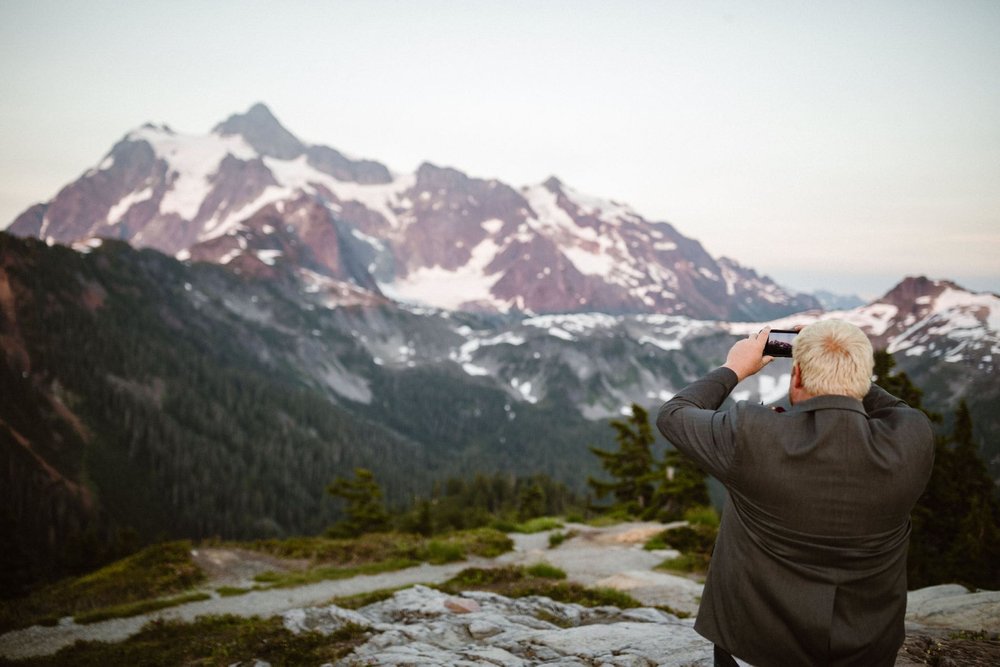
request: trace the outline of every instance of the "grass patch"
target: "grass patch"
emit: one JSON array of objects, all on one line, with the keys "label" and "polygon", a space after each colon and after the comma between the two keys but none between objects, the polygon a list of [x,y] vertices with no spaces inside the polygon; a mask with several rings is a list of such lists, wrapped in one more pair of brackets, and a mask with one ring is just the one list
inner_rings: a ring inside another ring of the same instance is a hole
[{"label": "grass patch", "polygon": [[388,588],[346,596],[334,597],[325,604],[330,605],[335,605],[342,608],[355,610],[390,598],[398,591],[413,587],[411,585]]},{"label": "grass patch", "polygon": [[233,597],[246,594],[255,590],[254,588],[248,588],[225,586],[223,586],[216,589],[216,592],[222,597]]},{"label": "grass patch", "polygon": [[422,551],[423,559],[432,564],[441,564],[463,560],[465,559],[465,550],[462,545],[458,543],[436,540],[431,540],[426,545]]},{"label": "grass patch", "polygon": [[514,524],[514,532],[529,534],[562,528],[563,524],[559,519],[552,517],[539,517],[523,522]]},{"label": "grass patch", "polygon": [[269,588],[285,588],[306,585],[327,580],[335,580],[349,578],[360,575],[376,574],[408,568],[420,564],[416,560],[401,558],[395,558],[387,560],[349,567],[319,567],[304,571],[284,572],[265,572],[255,576],[254,580],[260,583],[267,584]]},{"label": "grass patch", "polygon": [[568,539],[570,539],[578,535],[580,531],[574,530],[570,530],[567,532],[561,532],[561,531],[550,533],[548,540],[550,549],[556,548]]},{"label": "grass patch", "polygon": [[559,568],[545,562],[542,562],[526,567],[524,571],[528,575],[540,578],[561,580],[567,577],[566,572]]},{"label": "grass patch", "polygon": [[314,565],[332,565],[347,567],[405,559],[421,562],[441,563],[464,559],[471,555],[494,557],[512,549],[514,544],[504,533],[491,528],[478,528],[429,538],[409,533],[376,533],[348,539],[317,537],[298,537],[279,540],[275,539],[261,540],[233,545],[285,558],[307,559]]},{"label": "grass patch", "polygon": [[284,558],[301,559],[307,560],[314,564],[333,564],[347,566],[391,559],[418,549],[424,539],[417,535],[402,533],[377,533],[363,535],[356,538],[330,538],[318,536],[260,540],[227,545],[261,552]]},{"label": "grass patch", "polygon": [[701,506],[688,509],[684,514],[684,519],[693,526],[702,525],[717,529],[720,524],[720,518],[718,513],[712,506]]},{"label": "grass patch", "polygon": [[133,555],[84,576],[59,582],[42,588],[23,598],[3,601],[0,605],[0,632],[40,623],[49,624],[65,616],[78,616],[99,610],[157,598],[187,590],[203,581],[205,576],[193,561],[190,554],[192,546],[187,540],[151,546]]},{"label": "grass patch", "polygon": [[79,624],[90,624],[114,618],[128,617],[192,602],[210,599],[212,595],[201,592],[197,592],[168,598],[140,601],[126,604],[107,607],[83,613],[75,616],[74,621]]},{"label": "grass patch", "polygon": [[675,558],[667,559],[658,565],[653,569],[697,574],[707,572],[710,559],[703,554],[682,554]]},{"label": "grass patch", "polygon": [[227,615],[201,617],[191,624],[175,621],[152,621],[137,634],[120,643],[79,642],[53,655],[26,659],[15,664],[25,667],[59,667],[65,665],[84,667],[103,667],[107,665],[141,665],[149,667],[174,667],[178,665],[214,665],[253,664],[256,659],[276,665],[315,665],[338,661],[367,639],[367,632],[359,626],[349,625],[328,636],[315,632],[306,632],[296,635],[284,628],[280,617],[261,619],[257,617],[245,618]]},{"label": "grass patch", "polygon": [[580,604],[589,607],[604,606],[608,605],[620,608],[634,608],[642,605],[628,594],[613,589],[605,588],[588,588],[572,582],[556,581],[552,579],[531,575],[525,568],[512,566],[499,568],[467,568],[437,588],[445,592],[457,594],[467,590],[478,590],[494,592],[508,597],[515,598],[535,595],[547,597],[560,602]]},{"label": "grass patch", "polygon": [[696,523],[663,531],[647,541],[643,548],[650,550],[672,549],[681,552],[680,556],[665,561],[656,567],[656,569],[701,574],[707,572],[718,531],[717,525],[712,525],[710,520],[705,523]]},{"label": "grass patch", "polygon": [[632,519],[626,514],[609,513],[594,517],[586,522],[589,525],[595,527],[606,527],[615,525],[626,522]]}]

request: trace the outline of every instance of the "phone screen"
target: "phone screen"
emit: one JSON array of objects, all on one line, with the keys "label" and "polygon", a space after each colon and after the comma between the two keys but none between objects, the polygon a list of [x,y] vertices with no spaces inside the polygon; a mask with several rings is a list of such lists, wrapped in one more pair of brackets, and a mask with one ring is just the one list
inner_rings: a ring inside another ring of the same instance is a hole
[{"label": "phone screen", "polygon": [[768,339],[763,351],[763,355],[768,355],[776,357],[791,357],[794,339],[798,332],[790,330],[773,330],[769,332]]}]

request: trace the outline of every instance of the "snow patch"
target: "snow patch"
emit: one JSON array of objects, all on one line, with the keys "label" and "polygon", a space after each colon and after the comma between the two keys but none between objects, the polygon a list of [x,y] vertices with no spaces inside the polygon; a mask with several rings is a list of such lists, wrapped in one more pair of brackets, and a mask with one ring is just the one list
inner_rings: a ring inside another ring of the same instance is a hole
[{"label": "snow patch", "polygon": [[121,200],[109,210],[107,221],[107,225],[113,225],[118,223],[121,219],[133,205],[150,199],[153,195],[152,186],[148,186],[142,190],[125,195]]},{"label": "snow patch", "polygon": [[187,221],[195,218],[203,201],[211,190],[210,178],[216,173],[221,162],[228,154],[242,160],[254,159],[257,155],[241,136],[236,135],[224,137],[213,134],[203,136],[176,134],[162,128],[146,126],[129,134],[129,139],[136,141],[145,141],[152,147],[157,158],[164,160],[174,177],[171,187],[160,201],[160,214],[176,214]]},{"label": "snow patch", "polygon": [[682,348],[682,342],[678,339],[663,340],[647,336],[641,336],[638,341],[639,345],[650,344],[666,351],[675,351]]},{"label": "snow patch", "polygon": [[493,239],[487,237],[472,249],[470,258],[466,265],[453,271],[437,266],[419,268],[404,278],[392,283],[380,283],[379,287],[388,296],[396,300],[427,304],[446,309],[455,310],[466,304],[487,302],[496,306],[500,305],[492,296],[491,289],[500,277],[500,273],[486,274],[486,266],[493,260],[499,248]]},{"label": "snow patch", "polygon": [[482,222],[480,225],[489,235],[494,236],[501,230],[504,224],[502,220],[494,218]]},{"label": "snow patch", "polygon": [[256,255],[260,261],[269,266],[274,266],[277,259],[281,257],[283,253],[281,250],[265,249],[267,250],[257,250]]}]

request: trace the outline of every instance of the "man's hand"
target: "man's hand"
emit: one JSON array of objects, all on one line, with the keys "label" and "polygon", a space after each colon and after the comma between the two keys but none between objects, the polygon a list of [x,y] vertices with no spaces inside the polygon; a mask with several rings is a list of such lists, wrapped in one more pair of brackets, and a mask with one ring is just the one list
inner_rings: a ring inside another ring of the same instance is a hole
[{"label": "man's hand", "polygon": [[735,343],[729,351],[724,366],[735,372],[740,381],[758,372],[775,359],[771,355],[764,356],[763,352],[771,327],[765,327],[761,331]]}]

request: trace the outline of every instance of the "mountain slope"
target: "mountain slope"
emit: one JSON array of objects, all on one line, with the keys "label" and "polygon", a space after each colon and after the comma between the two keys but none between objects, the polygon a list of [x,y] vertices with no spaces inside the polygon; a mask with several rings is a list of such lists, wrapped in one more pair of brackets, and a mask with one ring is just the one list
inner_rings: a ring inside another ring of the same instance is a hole
[{"label": "mountain slope", "polygon": [[[394,174],[378,162],[348,158],[331,147],[305,144],[283,127],[265,106],[259,104],[220,123],[207,135],[180,135],[166,126],[146,125],[127,134],[97,166],[61,190],[50,202],[29,208],[11,224],[9,232],[69,245],[97,237],[124,240],[138,247],[151,247],[183,259],[230,263],[247,251],[247,234],[263,235],[286,226],[297,232],[296,215],[310,204],[312,218],[327,217],[338,232],[341,263],[351,264],[350,280],[362,288],[401,300],[448,309],[538,313],[590,312],[679,314],[710,319],[766,319],[819,306],[813,297],[791,293],[732,260],[712,258],[697,241],[682,236],[669,223],[648,221],[626,205],[585,195],[553,178],[541,184],[519,188],[425,163],[412,174]],[[330,235],[294,238],[316,256],[328,255]],[[272,223],[249,230],[247,221],[267,209]]]},{"label": "mountain slope", "polygon": [[[653,411],[676,390],[721,362],[735,337],[762,325],[698,320],[672,315],[565,314],[516,317],[399,306],[351,283],[349,270],[338,280],[318,272],[285,271],[281,259],[232,266],[185,262],[117,242],[93,242],[78,251],[0,233],[0,379],[4,394],[20,399],[0,403],[0,454],[4,462],[2,536],[10,572],[55,560],[67,544],[101,543],[134,529],[141,540],[160,535],[244,537],[319,531],[336,517],[336,506],[322,491],[328,482],[360,465],[374,470],[392,504],[404,503],[444,477],[478,472],[547,473],[579,490],[597,465],[587,446],[612,447],[607,418],[622,415],[634,400]],[[966,294],[953,284],[910,278],[873,305],[834,315],[860,323],[879,344],[894,349],[900,366],[925,390],[928,407],[946,413],[959,397],[966,396],[994,475],[999,467],[996,369],[998,296]],[[779,360],[735,390],[733,399],[777,401],[788,391],[788,361]],[[807,312],[774,324],[807,323],[825,315]],[[261,230],[269,221],[264,214],[247,227]],[[325,261],[311,256],[298,263]]]},{"label": "mountain slope", "polygon": [[509,397],[493,384],[462,373],[453,362],[429,363],[420,368],[372,358],[367,349],[407,338],[438,341],[452,333],[445,327],[468,325],[448,317],[427,318],[385,305],[327,308],[338,293],[306,284],[242,276],[212,264],[186,265],[154,251],[135,251],[123,243],[105,242],[83,252],[0,234],[0,289],[2,352],[0,379],[7,399],[0,406],[0,455],[4,462],[2,536],[9,571],[54,567],[68,544],[103,550],[116,534],[135,531],[141,541],[165,536],[242,537],[319,532],[337,517],[337,508],[323,489],[335,476],[350,476],[358,465],[372,469],[396,506],[428,491],[433,480],[470,471],[544,472],[566,479],[586,465],[588,443],[606,444],[605,427],[547,405],[511,411]]}]

